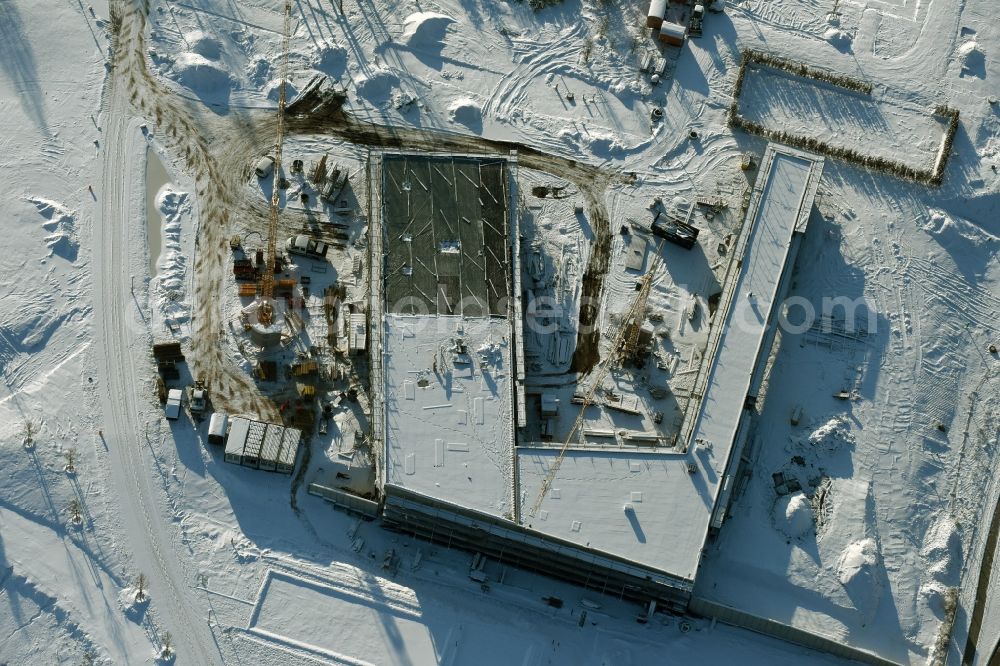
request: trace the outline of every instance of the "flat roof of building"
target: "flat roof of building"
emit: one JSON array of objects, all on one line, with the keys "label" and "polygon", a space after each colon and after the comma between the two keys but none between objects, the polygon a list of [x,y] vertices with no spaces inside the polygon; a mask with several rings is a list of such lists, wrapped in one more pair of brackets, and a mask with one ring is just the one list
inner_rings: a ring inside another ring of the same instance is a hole
[{"label": "flat roof of building", "polygon": [[386,459],[386,482],[432,497],[501,517],[510,517],[513,492],[513,458],[514,436],[510,321],[499,318],[466,319],[458,316],[418,316],[387,314],[384,325],[384,383]]},{"label": "flat roof of building", "polygon": [[[799,151],[769,146],[763,158],[744,233],[735,251],[741,262],[736,280],[726,287],[709,340],[709,367],[689,439],[684,436],[675,454],[569,450],[535,516],[526,515],[534,504],[543,479],[560,449],[519,449],[519,472],[523,501],[522,523],[547,534],[628,559],[690,581],[694,578],[744,411],[748,392],[761,351],[769,337],[768,329],[796,232],[805,230],[824,160]],[[632,503],[631,511],[623,510],[626,503]]]},{"label": "flat roof of building", "polygon": [[768,146],[762,165],[767,170],[758,177],[749,213],[753,218],[742,256],[742,263],[726,315],[719,332],[700,408],[689,442],[712,453],[706,457],[697,457],[706,475],[713,478],[713,491],[718,492],[717,481],[728,461],[728,455],[744,410],[744,403],[766,334],[795,231],[804,231],[811,209],[823,163],[822,159],[772,144]]},{"label": "flat roof of building", "polygon": [[[567,452],[554,481],[535,516],[523,516],[523,524],[532,529],[692,581],[696,571],[704,538],[703,524],[696,517],[711,512],[711,496],[705,481],[688,473],[687,456],[679,454],[668,455],[638,451],[585,451],[572,449]],[[559,453],[559,447],[546,448],[518,447],[519,476],[525,513],[535,501],[543,480]]]}]

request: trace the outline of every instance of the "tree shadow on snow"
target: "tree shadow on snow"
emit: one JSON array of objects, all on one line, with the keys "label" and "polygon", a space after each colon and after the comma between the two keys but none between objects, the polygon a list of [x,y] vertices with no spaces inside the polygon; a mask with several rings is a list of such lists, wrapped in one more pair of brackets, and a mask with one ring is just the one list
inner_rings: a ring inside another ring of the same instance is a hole
[{"label": "tree shadow on snow", "polygon": [[12,83],[23,111],[35,124],[38,129],[47,137],[50,133],[44,111],[43,95],[39,82],[39,75],[32,50],[25,36],[26,32],[16,5],[9,0],[0,0],[0,57],[0,68]]}]

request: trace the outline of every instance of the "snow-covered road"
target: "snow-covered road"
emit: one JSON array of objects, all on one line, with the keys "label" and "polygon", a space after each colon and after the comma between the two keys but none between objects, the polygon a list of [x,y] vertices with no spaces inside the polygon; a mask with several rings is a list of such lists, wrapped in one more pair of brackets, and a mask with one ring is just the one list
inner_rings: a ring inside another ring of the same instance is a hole
[{"label": "snow-covered road", "polygon": [[170,631],[181,663],[209,664],[222,662],[207,623],[197,611],[171,541],[169,527],[162,514],[151,472],[141,415],[148,402],[140,395],[152,370],[148,363],[135,363],[146,356],[143,350],[149,343],[147,332],[136,321],[141,315],[133,293],[129,268],[131,220],[136,219],[134,188],[142,186],[136,176],[146,148],[138,128],[141,121],[133,116],[123,81],[113,74],[109,79],[101,115],[105,133],[101,182],[96,191],[102,210],[96,224],[93,248],[97,270],[94,279],[95,338],[99,341],[95,353],[103,388],[101,400],[103,438],[108,446],[111,477],[119,502],[118,514],[136,575],[141,572],[148,577],[156,631]]}]

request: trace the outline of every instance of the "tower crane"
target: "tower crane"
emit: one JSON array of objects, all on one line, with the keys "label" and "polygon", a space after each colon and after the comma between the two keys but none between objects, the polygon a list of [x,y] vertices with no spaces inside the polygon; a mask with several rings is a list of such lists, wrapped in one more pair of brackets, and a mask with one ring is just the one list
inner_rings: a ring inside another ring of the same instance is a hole
[{"label": "tower crane", "polygon": [[640,328],[645,317],[645,310],[654,277],[662,262],[660,252],[663,240],[657,246],[654,259],[648,271],[640,279],[640,287],[639,292],[627,311],[614,335],[610,353],[601,360],[595,377],[583,400],[580,410],[561,448],[558,456],[552,464],[543,480],[538,494],[529,512],[529,517],[534,517],[539,509],[555,478],[575,435],[581,430],[587,408],[591,405],[596,394],[604,379],[612,367],[634,356],[636,350]]},{"label": "tower crane", "polygon": [[277,243],[282,155],[286,98],[286,84],[288,77],[291,5],[291,0],[286,0],[284,4],[284,22],[280,73],[281,79],[279,90],[273,170],[274,176],[270,206],[267,240],[267,252],[265,272],[260,284],[258,318],[263,326],[270,326],[273,322],[274,314],[273,298]]}]

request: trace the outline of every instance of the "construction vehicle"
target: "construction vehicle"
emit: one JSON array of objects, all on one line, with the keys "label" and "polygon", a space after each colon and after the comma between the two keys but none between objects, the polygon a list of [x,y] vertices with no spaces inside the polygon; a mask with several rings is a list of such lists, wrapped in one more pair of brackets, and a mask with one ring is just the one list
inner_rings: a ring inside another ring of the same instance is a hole
[{"label": "construction vehicle", "polygon": [[179,378],[179,372],[176,366],[179,363],[184,362],[185,358],[179,342],[154,343],[153,348],[154,361],[156,361],[158,372],[164,380],[175,379]]},{"label": "construction vehicle", "polygon": [[201,380],[197,380],[192,388],[190,388],[189,405],[189,409],[192,415],[195,420],[200,420],[207,408],[208,396],[208,391],[205,383]]},{"label": "construction vehicle", "polygon": [[328,203],[335,201],[343,190],[347,183],[348,178],[347,171],[336,165],[334,165],[320,191],[320,198]]},{"label": "construction vehicle", "polygon": [[677,219],[668,217],[662,213],[658,213],[652,224],[651,230],[653,234],[687,249],[691,249],[695,244],[700,231],[697,228],[687,223]]},{"label": "construction vehicle", "polygon": [[313,258],[321,259],[325,257],[329,249],[329,245],[322,241],[301,234],[287,239],[285,246],[285,250],[291,254],[298,254]]},{"label": "construction vehicle", "polygon": [[688,26],[688,33],[693,37],[697,37],[702,35],[702,26],[704,18],[705,7],[700,3],[695,5],[690,18]]}]

